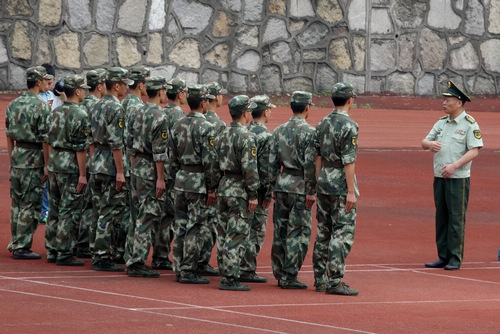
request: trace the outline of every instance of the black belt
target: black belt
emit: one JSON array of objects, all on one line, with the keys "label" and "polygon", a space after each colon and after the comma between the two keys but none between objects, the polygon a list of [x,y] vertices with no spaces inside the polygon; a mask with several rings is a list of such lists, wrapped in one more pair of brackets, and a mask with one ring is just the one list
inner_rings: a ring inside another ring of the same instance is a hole
[{"label": "black belt", "polygon": [[243,179],[243,176],[241,172],[240,173],[228,171],[224,171],[224,176],[226,176],[228,178],[239,179]]},{"label": "black belt", "polygon": [[43,149],[43,144],[41,143],[37,143],[20,141],[16,141],[16,146],[19,147],[27,149],[39,150]]},{"label": "black belt", "polygon": [[331,161],[324,160],[323,163],[323,167],[341,168],[345,167],[344,166],[341,160]]},{"label": "black belt", "polygon": [[56,151],[60,151],[65,152],[75,153],[75,151],[71,149],[65,148],[54,147],[53,149]]},{"label": "black belt", "polygon": [[180,167],[180,169],[185,171],[192,172],[200,172],[200,173],[205,171],[203,165],[189,165],[181,164]]},{"label": "black belt", "polygon": [[303,170],[301,169],[295,169],[284,167],[283,166],[282,173],[283,174],[287,174],[295,176],[303,176]]},{"label": "black belt", "polygon": [[151,154],[140,152],[136,152],[135,155],[136,157],[140,157],[149,161],[153,162],[153,156]]},{"label": "black belt", "polygon": [[96,148],[102,150],[110,150],[110,146],[109,145],[105,145],[97,143],[95,143]]}]

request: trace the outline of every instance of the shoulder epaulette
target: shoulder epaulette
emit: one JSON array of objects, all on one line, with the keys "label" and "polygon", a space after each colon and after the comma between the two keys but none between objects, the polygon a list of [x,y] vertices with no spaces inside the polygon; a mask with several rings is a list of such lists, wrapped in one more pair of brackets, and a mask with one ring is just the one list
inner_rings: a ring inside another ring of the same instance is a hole
[{"label": "shoulder epaulette", "polygon": [[468,115],[464,118],[466,118],[466,120],[472,124],[476,123],[475,122],[475,119],[472,117]]},{"label": "shoulder epaulette", "polygon": [[445,119],[449,116],[442,116],[444,117],[440,117],[440,120]]}]

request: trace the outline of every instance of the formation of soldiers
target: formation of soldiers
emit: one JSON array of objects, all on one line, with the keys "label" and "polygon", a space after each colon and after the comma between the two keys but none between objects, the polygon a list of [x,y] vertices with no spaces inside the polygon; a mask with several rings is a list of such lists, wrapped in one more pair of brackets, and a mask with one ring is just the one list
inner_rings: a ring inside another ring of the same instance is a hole
[{"label": "formation of soldiers", "polygon": [[[343,82],[334,85],[332,97],[337,108],[314,128],[306,122],[312,106],[312,93],[296,90],[291,96],[292,118],[271,133],[266,126],[274,106],[267,95],[253,96],[237,95],[228,102],[232,122],[227,126],[216,113],[227,91],[217,83],[187,86],[183,79],[151,76],[148,68],[136,67],[129,70],[117,67],[87,71],[86,77],[71,74],[64,78],[65,103],[53,111],[36,95],[48,89],[47,81],[53,79],[41,65],[27,69],[28,90],[9,105],[6,115],[6,131],[11,162],[11,223],[12,239],[8,247],[15,259],[40,259],[41,255],[30,251],[38,222],[44,181],[49,179],[49,214],[45,231],[46,260],[60,266],[82,266],[85,262],[78,258],[91,258],[93,271],[125,271],[129,277],[160,277],[160,270],[173,270],[180,284],[206,284],[210,282],[205,276],[222,276],[220,290],[248,291],[251,287],[244,282],[265,283],[267,279],[256,274],[257,258],[265,238],[269,204],[274,200],[272,262],[273,274],[282,289],[306,289],[307,285],[297,280],[297,276],[309,248],[313,205],[318,201],[318,234],[313,255],[316,290],[330,294],[356,295],[358,291],[341,282],[345,268],[345,260],[353,241],[358,191],[354,174],[357,146],[357,124],[350,119],[347,112],[356,98],[351,85]],[[218,269],[210,265],[210,256],[216,244]],[[152,266],[145,265],[152,248]],[[186,115],[181,107],[187,103],[190,110]]]}]

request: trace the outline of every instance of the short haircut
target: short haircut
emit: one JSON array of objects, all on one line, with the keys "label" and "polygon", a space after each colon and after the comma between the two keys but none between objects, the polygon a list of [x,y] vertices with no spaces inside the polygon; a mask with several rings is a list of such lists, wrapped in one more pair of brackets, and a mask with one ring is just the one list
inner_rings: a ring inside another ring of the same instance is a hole
[{"label": "short haircut", "polygon": [[197,96],[191,97],[188,96],[187,101],[190,108],[192,110],[198,109],[200,106],[201,102],[205,100],[205,98],[198,95]]},{"label": "short haircut", "polygon": [[180,93],[176,93],[168,92],[167,90],[167,96],[169,100],[173,101],[178,97],[176,96]]},{"label": "short haircut", "polygon": [[339,107],[344,106],[351,97],[332,97],[332,101],[334,105],[334,106]]},{"label": "short haircut", "polygon": [[299,114],[303,112],[309,104],[307,103],[291,102],[291,108],[294,114]]},{"label": "short haircut", "polygon": [[89,87],[89,92],[93,92],[95,91],[97,87],[100,83],[96,84],[88,84],[87,82],[87,84],[90,88]]},{"label": "short haircut", "polygon": [[30,89],[34,88],[36,85],[37,81],[27,81],[27,88]]},{"label": "short haircut", "polygon": [[106,87],[108,91],[111,91],[114,85],[115,84],[119,84],[123,82],[119,81],[108,81],[107,79],[106,83]]},{"label": "short haircut", "polygon": [[268,108],[265,109],[256,111],[254,110],[253,109],[251,113],[253,118],[260,118]]},{"label": "short haircut", "polygon": [[158,90],[146,90],[148,97],[149,98],[151,99],[157,96],[158,92],[162,89]]},{"label": "short haircut", "polygon": [[129,85],[130,89],[136,89],[139,83],[145,83],[145,80],[134,80],[134,83],[131,85]]},{"label": "short haircut", "polygon": [[76,89],[79,89],[77,88],[72,88],[64,87],[64,89],[63,89],[65,94],[67,98],[72,98],[74,96]]}]

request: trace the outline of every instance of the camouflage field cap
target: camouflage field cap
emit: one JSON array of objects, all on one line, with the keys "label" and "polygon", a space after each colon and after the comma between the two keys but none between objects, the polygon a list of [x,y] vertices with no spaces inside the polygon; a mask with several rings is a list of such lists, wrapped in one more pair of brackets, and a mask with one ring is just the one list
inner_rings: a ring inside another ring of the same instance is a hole
[{"label": "camouflage field cap", "polygon": [[96,86],[105,82],[107,74],[107,70],[101,68],[99,69],[91,70],[87,72],[86,76],[88,85],[92,85]]},{"label": "camouflage field cap", "polygon": [[225,94],[227,94],[227,90],[223,88],[222,87],[219,83],[215,82],[210,82],[212,83],[207,84],[208,93],[211,95],[215,96]]},{"label": "camouflage field cap", "polygon": [[90,88],[85,82],[85,80],[83,76],[75,74],[67,75],[64,79],[64,88],[77,89],[77,88],[86,89]]},{"label": "camouflage field cap", "polygon": [[441,94],[444,96],[449,96],[457,98],[460,100],[464,102],[471,102],[471,99],[463,92],[451,81],[451,80],[447,82],[447,90]]},{"label": "camouflage field cap", "polygon": [[31,81],[49,80],[54,78],[54,76],[47,73],[46,69],[42,66],[34,66],[36,67],[31,67],[26,70],[26,75],[27,81],[33,82]]},{"label": "camouflage field cap", "polygon": [[183,92],[187,90],[186,83],[183,79],[178,78],[174,78],[169,81],[168,80],[168,85],[172,88],[170,88],[166,91],[169,93],[177,94]]},{"label": "camouflage field cap", "polygon": [[253,112],[254,111],[260,111],[265,110],[269,108],[276,108],[276,105],[270,103],[270,98],[266,95],[258,95],[251,98],[250,101],[254,102],[255,106],[256,107],[251,108]]},{"label": "camouflage field cap", "polygon": [[138,82],[145,81],[150,75],[150,69],[146,67],[141,66],[139,67],[134,67],[130,69],[129,78],[130,79],[136,81],[140,81]]},{"label": "camouflage field cap", "polygon": [[107,74],[107,80],[113,82],[122,82],[128,84],[126,85],[131,85],[135,82],[134,81],[129,79],[129,71],[123,68],[119,67],[112,67],[108,69]]},{"label": "camouflage field cap", "polygon": [[152,76],[147,78],[145,82],[146,84],[146,89],[149,90],[157,90],[166,89],[170,86],[167,85],[166,79],[162,76]]},{"label": "camouflage field cap", "polygon": [[339,82],[341,83],[337,83],[333,86],[332,93],[332,97],[349,98],[358,96],[354,93],[354,89],[351,83],[343,82]]},{"label": "camouflage field cap", "polygon": [[250,100],[250,98],[246,95],[238,95],[234,97],[228,102],[229,111],[231,116],[237,116],[242,114],[247,111],[251,111],[249,109],[255,108],[256,104]]},{"label": "camouflage field cap", "polygon": [[206,99],[213,99],[216,97],[214,96],[209,94],[206,85],[197,84],[189,87],[188,88],[187,93],[189,98],[198,96],[203,98]]},{"label": "camouflage field cap", "polygon": [[291,102],[294,103],[303,103],[307,104],[314,105],[312,102],[312,94],[308,92],[302,91],[294,91],[291,96]]}]

